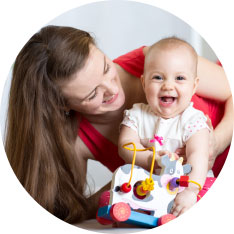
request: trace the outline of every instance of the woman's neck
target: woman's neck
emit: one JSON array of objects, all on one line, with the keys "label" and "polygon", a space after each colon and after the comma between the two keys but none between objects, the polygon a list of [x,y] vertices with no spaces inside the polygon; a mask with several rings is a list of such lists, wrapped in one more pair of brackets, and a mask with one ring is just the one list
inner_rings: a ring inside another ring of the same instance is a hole
[{"label": "woman's neck", "polygon": [[83,117],[87,119],[90,123],[97,124],[108,124],[116,122],[120,122],[122,120],[123,116],[123,112],[125,108],[125,106],[124,104],[121,108],[115,111],[105,112],[107,113],[102,114],[92,115],[86,114],[82,114]]}]

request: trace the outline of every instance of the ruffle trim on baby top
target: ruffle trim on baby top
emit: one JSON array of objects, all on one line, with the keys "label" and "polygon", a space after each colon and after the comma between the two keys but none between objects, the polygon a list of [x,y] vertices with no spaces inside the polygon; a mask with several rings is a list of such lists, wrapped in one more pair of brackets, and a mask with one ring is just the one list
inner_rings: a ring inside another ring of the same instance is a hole
[{"label": "ruffle trim on baby top", "polygon": [[130,114],[129,110],[125,110],[124,113],[124,118],[121,124],[122,125],[124,125],[132,129],[137,132],[138,131],[137,122],[136,118],[130,115]]}]

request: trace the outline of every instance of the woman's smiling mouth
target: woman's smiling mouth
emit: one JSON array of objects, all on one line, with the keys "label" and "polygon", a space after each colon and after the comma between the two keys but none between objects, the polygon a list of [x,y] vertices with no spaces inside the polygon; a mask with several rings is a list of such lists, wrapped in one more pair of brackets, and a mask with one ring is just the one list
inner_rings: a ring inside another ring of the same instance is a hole
[{"label": "woman's smiling mouth", "polygon": [[114,94],[116,95],[113,95],[107,98],[105,98],[105,101],[104,99],[102,103],[105,104],[110,104],[114,102],[118,97],[118,94]]}]

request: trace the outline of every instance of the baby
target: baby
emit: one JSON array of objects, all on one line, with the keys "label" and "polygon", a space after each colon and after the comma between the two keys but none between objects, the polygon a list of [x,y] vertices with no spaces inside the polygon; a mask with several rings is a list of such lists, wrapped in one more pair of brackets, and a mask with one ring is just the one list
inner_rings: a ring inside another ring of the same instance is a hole
[{"label": "baby", "polygon": [[[119,153],[126,163],[132,163],[132,152],[122,148],[123,145],[129,142],[134,142],[138,149],[145,148],[154,145],[157,152],[157,158],[167,153],[169,155],[177,149],[186,145],[186,162],[192,166],[192,170],[189,175],[190,180],[194,180],[203,186],[205,182],[208,170],[208,162],[209,154],[208,152],[209,128],[207,124],[205,115],[201,111],[194,109],[191,99],[196,90],[199,80],[197,76],[197,55],[195,51],[189,44],[182,40],[174,37],[161,40],[150,47],[146,55],[145,60],[144,73],[141,78],[142,84],[148,104],[134,104],[132,109],[125,111],[123,120],[121,126],[119,141]],[[194,184],[190,184],[185,190],[177,195],[173,206],[171,212],[176,216],[180,215],[192,206],[197,200],[197,195],[199,191],[198,186]],[[148,170],[149,170],[152,159],[152,151],[137,152],[136,164]]]}]

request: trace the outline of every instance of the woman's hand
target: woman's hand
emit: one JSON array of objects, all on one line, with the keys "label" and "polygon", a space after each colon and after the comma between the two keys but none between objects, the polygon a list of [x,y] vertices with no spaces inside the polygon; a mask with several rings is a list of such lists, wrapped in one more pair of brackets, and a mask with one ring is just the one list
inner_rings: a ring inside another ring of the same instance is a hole
[{"label": "woman's hand", "polygon": [[214,131],[211,120],[210,119],[208,115],[206,115],[207,119],[207,122],[206,122],[210,129],[209,140],[209,163],[208,165],[210,170],[212,168],[216,158],[219,153],[218,150],[218,146],[215,136]]}]

